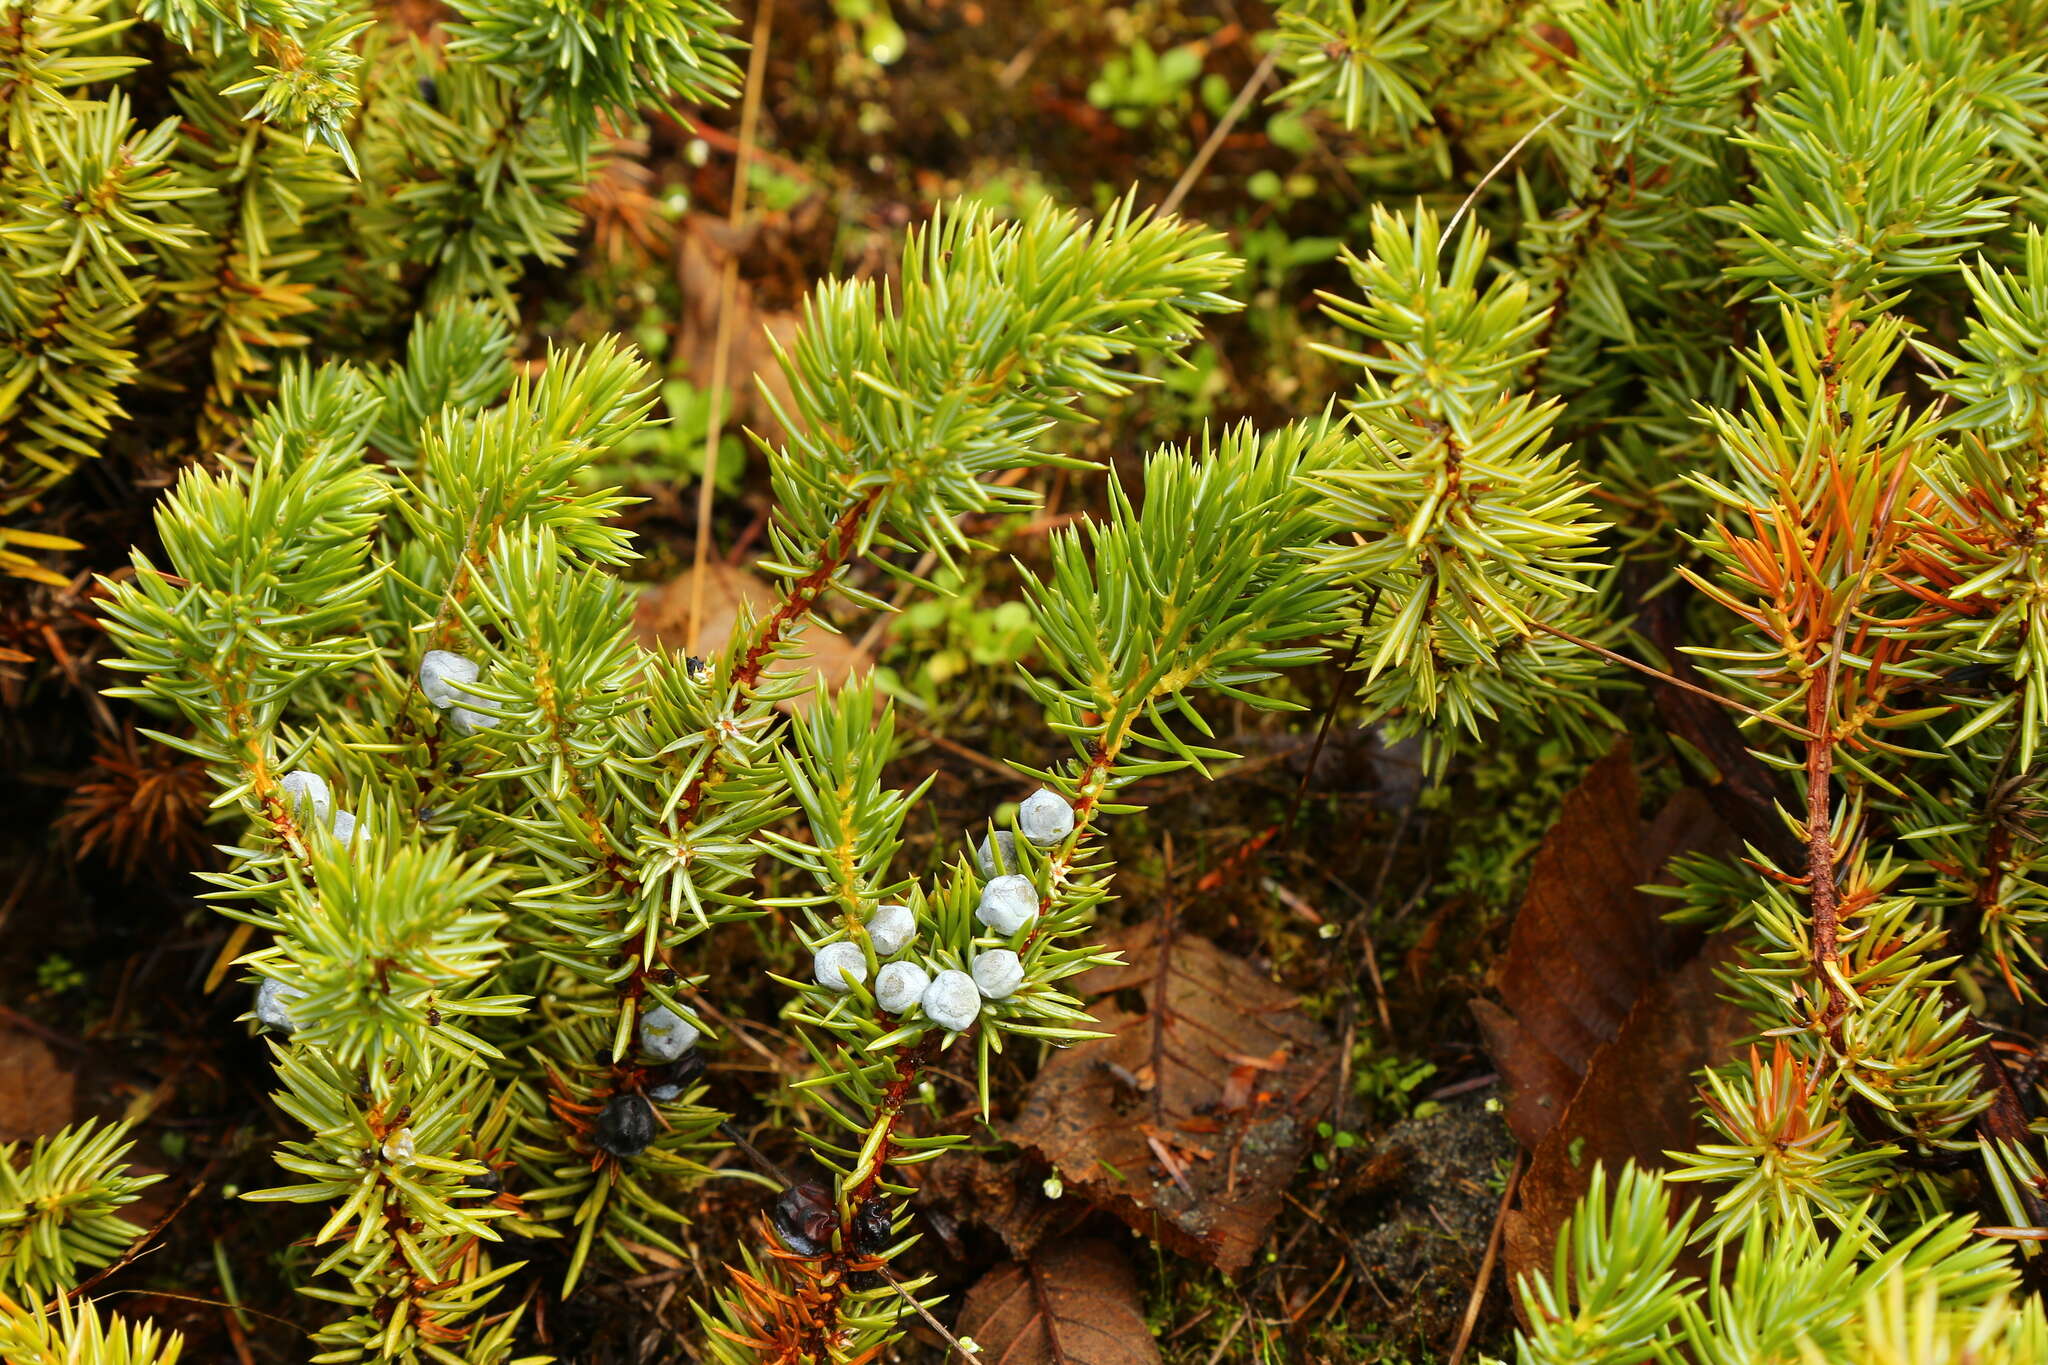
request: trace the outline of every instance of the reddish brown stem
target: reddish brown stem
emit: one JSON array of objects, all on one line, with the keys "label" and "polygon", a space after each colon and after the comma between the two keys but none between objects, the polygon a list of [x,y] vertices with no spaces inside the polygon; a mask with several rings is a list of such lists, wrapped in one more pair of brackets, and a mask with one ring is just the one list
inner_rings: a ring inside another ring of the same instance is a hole
[{"label": "reddish brown stem", "polygon": [[[932,1059],[933,1047],[931,1038],[900,1049],[896,1058],[897,1078],[886,1087],[878,1113],[884,1125],[884,1134],[873,1171],[848,1194],[848,1219],[872,1192],[891,1154],[894,1127],[899,1122],[920,1074]],[[853,1231],[850,1221],[842,1229],[844,1245],[841,1252],[851,1248]]]},{"label": "reddish brown stem", "polygon": [[1837,983],[1840,898],[1834,875],[1835,855],[1832,840],[1831,782],[1833,749],[1828,730],[1834,679],[1832,664],[1823,678],[1810,686],[1807,697],[1807,728],[1814,737],[1807,742],[1806,769],[1807,786],[1806,817],[1807,875],[1813,931],[1813,967],[1826,991],[1828,1002],[1825,1020],[1831,1028],[1847,1007]]},{"label": "reddish brown stem", "polygon": [[839,516],[820,551],[818,564],[793,585],[777,608],[759,627],[733,679],[735,687],[751,687],[757,683],[774,648],[779,644],[789,625],[810,613],[839,571],[850,561],[868,517],[882,494],[882,486],[871,487]]},{"label": "reddish brown stem", "polygon": [[[788,628],[811,612],[839,572],[851,559],[867,521],[883,491],[879,485],[871,488],[839,515],[820,550],[817,564],[790,588],[774,611],[756,626],[754,636],[731,679],[734,690],[755,688]],[[708,757],[679,800],[671,827],[678,830],[693,822],[717,767],[715,759]]]},{"label": "reddish brown stem", "polygon": [[[790,588],[774,610],[759,623],[731,682],[735,692],[756,687],[776,648],[793,624],[812,611],[841,569],[851,560],[868,518],[881,497],[881,486],[868,489],[838,516],[821,547],[816,565]],[[716,759],[717,732],[706,731],[704,741],[712,749],[680,799],[669,826],[673,833],[687,828],[695,821],[707,792],[721,768]],[[600,821],[586,804],[593,839],[605,849],[599,866],[629,898],[638,893],[640,883],[618,850],[612,847]],[[641,996],[649,970],[641,965],[639,950],[631,943],[622,944],[615,960],[631,968],[618,993],[626,1000]],[[621,1069],[617,1064],[596,1064],[616,1076]],[[668,970],[665,954],[653,971]]]},{"label": "reddish brown stem", "polygon": [[[1959,951],[1971,955],[1982,945],[1985,925],[2001,913],[2002,893],[2014,842],[2012,831],[2002,818],[1994,813],[1985,851],[1983,870],[1976,882],[1969,905],[1970,914],[1957,917],[1959,921],[1951,932],[1952,940]],[[2022,998],[2022,993],[2014,981],[2003,950],[1997,954],[2001,969],[2013,991],[2015,999]]]}]

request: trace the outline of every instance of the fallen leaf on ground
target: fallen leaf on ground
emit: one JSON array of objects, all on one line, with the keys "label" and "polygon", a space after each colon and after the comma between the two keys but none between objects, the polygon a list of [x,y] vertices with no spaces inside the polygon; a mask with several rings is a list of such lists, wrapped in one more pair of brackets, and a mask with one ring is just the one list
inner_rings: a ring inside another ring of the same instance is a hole
[{"label": "fallen leaf on ground", "polygon": [[[781,429],[771,406],[762,399],[757,383],[788,412],[793,402],[792,390],[775,356],[775,345],[793,346],[801,325],[797,311],[762,306],[755,272],[743,264],[732,295],[734,314],[729,325],[726,376],[730,398],[723,425],[729,431],[748,427],[769,441],[779,440]],[[684,302],[676,331],[676,351],[684,375],[699,389],[709,388],[715,371],[719,309],[723,294],[723,271],[732,251],[732,234],[722,219],[696,213],[683,219],[675,253],[675,272]],[[757,244],[749,237],[739,241],[742,254]]]},{"label": "fallen leaf on ground", "polygon": [[[744,605],[755,620],[773,610],[781,599],[775,588],[749,570],[714,562],[706,565],[702,620],[694,653],[707,656],[725,647]],[[769,670],[777,676],[806,671],[820,676],[828,690],[836,689],[852,674],[872,667],[872,658],[852,641],[812,622],[800,633],[796,651]],[[642,643],[651,647],[688,649],[689,619],[695,570],[690,568],[663,586],[646,591],[636,606],[634,627]]]},{"label": "fallen leaf on ground", "polygon": [[[1150,923],[1129,929],[1106,946],[1122,950],[1125,963],[1094,969],[1076,980],[1082,994],[1095,998],[1098,1027],[1113,1036],[1056,1053],[1034,1080],[1009,1137],[1056,1167],[1069,1192],[1103,1207],[1178,1252],[1235,1274],[1249,1262],[1281,1206],[1282,1192],[1304,1158],[1317,1121],[1334,1097],[1337,1051],[1319,1026],[1298,1009],[1293,996],[1203,938]],[[1104,996],[1134,992],[1143,1008],[1127,1009]]]},{"label": "fallen leaf on ground", "polygon": [[1660,918],[1668,903],[1641,891],[1676,853],[1733,850],[1736,840],[1699,793],[1682,790],[1650,820],[1640,814],[1640,790],[1625,745],[1596,763],[1564,803],[1532,866],[1528,890],[1514,923],[1498,977],[1501,1005],[1476,1000],[1473,1008],[1508,1091],[1507,1123],[1531,1156],[1503,1230],[1508,1280],[1548,1265],[1559,1227],[1583,1194],[1596,1162],[1615,1172],[1626,1161],[1661,1169],[1666,1151],[1691,1146],[1700,1135],[1694,1072],[1724,1060],[1747,1026],[1745,1012],[1721,999],[1717,971],[1734,952],[1733,943],[1674,928]]},{"label": "fallen leaf on ground", "polygon": [[967,1292],[956,1331],[961,1337],[971,1337],[982,1350],[979,1358],[1004,1365],[1156,1365],[1162,1358],[1143,1316],[1135,1278],[1127,1262],[1111,1243],[1100,1240],[1054,1243],[1024,1262],[1009,1262],[991,1270]]},{"label": "fallen leaf on ground", "polygon": [[74,1119],[75,1077],[62,1067],[50,1047],[29,1033],[9,1030],[0,1032],[0,1142],[19,1142],[56,1133]]},{"label": "fallen leaf on ground", "polygon": [[998,1235],[1011,1256],[1028,1257],[1050,1232],[1055,1216],[1064,1212],[1071,1223],[1076,1207],[1044,1196],[1044,1169],[1026,1161],[999,1162],[981,1154],[907,1167],[917,1180],[919,1205],[933,1221],[934,1230],[950,1250],[964,1251],[956,1237],[959,1223],[979,1224]]},{"label": "fallen leaf on ground", "polygon": [[1473,1008],[1508,1091],[1508,1123],[1524,1146],[1534,1151],[1579,1088],[1595,1050],[1615,1036],[1646,986],[1675,970],[1697,952],[1699,935],[1670,926],[1660,917],[1669,904],[1640,891],[1677,852],[1733,847],[1727,831],[1695,793],[1681,792],[1650,822],[1639,815],[1640,793],[1630,757],[1623,747],[1597,762],[1566,799],[1532,864],[1527,892],[1511,929],[1497,982],[1501,1005],[1477,1001]]},{"label": "fallen leaf on ground", "polygon": [[[1731,935],[1710,940],[1707,948],[1676,972],[1657,981],[1644,992],[1614,1038],[1595,1051],[1578,1092],[1532,1154],[1519,1188],[1518,1207],[1507,1214],[1503,1242],[1509,1284],[1525,1273],[1548,1270],[1559,1229],[1584,1194],[1596,1162],[1614,1174],[1629,1160],[1649,1170],[1668,1167],[1665,1151],[1691,1148],[1709,1132],[1699,1111],[1694,1074],[1702,1068],[1728,1061],[1738,1040],[1752,1030],[1746,1010],[1720,997],[1723,987],[1716,972],[1736,957],[1738,941]],[[1681,1204],[1699,1196],[1702,1186],[1675,1187]]]}]

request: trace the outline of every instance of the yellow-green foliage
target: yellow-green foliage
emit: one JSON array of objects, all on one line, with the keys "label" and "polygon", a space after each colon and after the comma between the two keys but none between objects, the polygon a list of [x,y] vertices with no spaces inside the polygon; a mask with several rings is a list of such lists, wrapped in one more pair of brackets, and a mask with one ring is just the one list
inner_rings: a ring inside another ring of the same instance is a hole
[{"label": "yellow-green foliage", "polygon": [[89,1121],[23,1148],[16,1144],[0,1145],[0,1290],[31,1298],[71,1288],[83,1269],[103,1265],[121,1253],[143,1230],[116,1213],[162,1176],[128,1176],[123,1165],[128,1124],[105,1126]]},{"label": "yellow-green foliage", "polygon": [[[618,7],[496,0],[430,43],[335,0],[0,0],[0,572],[51,580],[36,553],[76,547],[33,526],[37,501],[85,460],[146,444],[154,455],[208,452],[272,385],[277,357],[309,347],[348,354],[400,334],[420,303],[482,294],[501,299],[527,259],[561,260],[579,220],[569,203],[588,175],[599,116],[672,94],[716,100],[732,90],[725,11],[701,0],[648,0]],[[169,410],[164,420],[129,429],[137,399]]]}]

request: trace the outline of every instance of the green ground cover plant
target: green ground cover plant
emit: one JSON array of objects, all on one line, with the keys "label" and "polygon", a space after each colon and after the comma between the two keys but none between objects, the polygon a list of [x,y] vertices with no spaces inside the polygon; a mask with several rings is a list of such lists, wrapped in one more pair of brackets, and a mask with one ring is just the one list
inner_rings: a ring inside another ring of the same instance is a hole
[{"label": "green ground cover plant", "polygon": [[[1514,1358],[1519,1365],[2048,1359],[2040,798],[2048,615],[2048,7],[2037,0],[1297,0],[1212,22],[1165,3],[1103,15],[1100,66],[1029,106],[1100,143],[1108,170],[1079,189],[1012,177],[890,220],[775,301],[776,249],[801,238],[813,164],[774,162],[776,239],[689,219],[663,230],[730,270],[717,299],[765,334],[751,393],[686,362],[699,293],[635,279],[647,241],[566,275],[585,216],[618,211],[635,128],[741,95],[741,37],[771,32],[703,3],[457,5],[427,21],[320,6],[77,3],[0,7],[0,415],[5,569],[56,592],[92,563],[100,688],[208,812],[196,870],[287,1132],[231,1207],[289,1222],[317,1361],[513,1362],[557,1358],[548,1322],[621,1285],[692,1275],[655,1358],[836,1363],[993,1353],[1033,1360]],[[1300,1129],[1298,1233],[1257,1243],[1280,1265],[1312,1227],[1349,1295],[1398,1217],[1380,1191],[1446,1121],[1500,1131],[1473,1092],[1498,1089],[1524,1157],[1455,1156],[1494,1217],[1459,1329],[1425,1345],[1381,1338],[1355,1300],[1322,1335],[1258,1263],[1227,1292],[1167,1223],[1239,1179],[1230,1115],[1277,1112]],[[1626,942],[1686,947],[1540,962],[1628,1016],[1664,1002],[1674,1041],[1632,1055],[1635,1109],[1598,1110],[1599,1029],[1569,1085],[1502,1043],[1434,1048],[1515,972],[1587,784],[1624,768],[1719,832],[1637,871],[1657,882]],[[0,1149],[0,1354],[169,1362],[180,1342],[91,1292],[149,1238],[148,1118],[103,1115]],[[1117,1217],[1157,1244],[1153,1309],[1060,1309],[1050,1263],[988,1209],[1036,1326],[958,1296],[952,1180],[1030,1189],[1084,1229]],[[1168,1052],[1041,1085],[1146,1022],[1166,1038],[1187,962],[1235,963],[1244,1031],[1279,977],[1330,1077],[1274,1097],[1290,1057],[1234,1053],[1207,1110],[1175,1111]],[[839,148],[897,119],[888,74],[967,10],[857,4],[811,33],[780,102],[770,62],[748,94],[787,117],[851,90]],[[643,628],[644,581],[676,567],[677,472],[724,438],[712,502],[765,587],[723,635],[676,647]],[[38,522],[85,458],[177,464],[124,564]],[[1154,1146],[1145,1172],[1061,1166],[1029,1128],[1098,1082]],[[1695,1127],[1559,1164],[1520,1126],[1538,1099],[1581,1145],[1675,1094]],[[89,992],[95,973],[53,953],[23,969],[48,999]],[[1408,903],[1387,890],[1414,823],[1439,831]],[[808,650],[832,632],[882,668],[815,676]],[[1380,813],[1344,805],[1329,767],[1356,751]],[[1062,40],[1050,25],[996,67],[1005,90]],[[1233,804],[1228,783],[1287,759],[1289,782]],[[977,786],[946,788],[935,751],[974,764]],[[1669,975],[1717,968],[1683,1014]],[[1067,1310],[1127,1355],[1062,1336]],[[742,212],[754,122],[733,143]]]}]

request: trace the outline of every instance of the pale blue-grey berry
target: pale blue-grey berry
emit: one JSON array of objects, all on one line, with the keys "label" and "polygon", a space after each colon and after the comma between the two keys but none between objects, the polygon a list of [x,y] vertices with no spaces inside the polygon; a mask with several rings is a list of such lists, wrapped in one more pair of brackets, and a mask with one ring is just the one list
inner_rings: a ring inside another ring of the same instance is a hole
[{"label": "pale blue-grey berry", "polygon": [[475,683],[481,667],[474,661],[450,651],[430,650],[421,659],[419,677],[421,690],[429,703],[438,709],[446,710],[461,703],[468,695],[453,685]]},{"label": "pale blue-grey berry", "polygon": [[289,1011],[289,1003],[304,996],[306,992],[266,977],[259,985],[256,995],[254,1012],[260,1023],[272,1029],[286,1033],[294,1032],[299,1025]]},{"label": "pale blue-grey berry", "polygon": [[494,716],[459,706],[450,710],[449,715],[450,723],[462,734],[471,734],[488,727],[495,718]]},{"label": "pale blue-grey berry", "polygon": [[1032,922],[1039,913],[1039,896],[1030,879],[1021,875],[1012,874],[997,877],[987,883],[982,892],[976,911],[976,919],[998,934],[1006,936],[1013,934]]},{"label": "pale blue-grey berry", "polygon": [[915,938],[917,927],[915,916],[907,906],[896,904],[885,904],[878,907],[866,927],[875,952],[879,957],[889,957],[899,952]]},{"label": "pale blue-grey berry", "polygon": [[640,1046],[645,1053],[663,1063],[675,1060],[696,1043],[701,1035],[698,1028],[666,1006],[657,1006],[639,1016],[638,1031]]},{"label": "pale blue-grey berry", "polygon": [[1007,830],[996,831],[975,848],[976,865],[984,878],[1019,869],[1023,864],[1017,848],[1015,835]]},{"label": "pale blue-grey berry", "polygon": [[874,995],[879,1007],[892,1014],[902,1014],[920,1002],[929,984],[929,976],[917,962],[906,960],[885,964],[875,976]]},{"label": "pale blue-grey berry", "polygon": [[1018,829],[1031,844],[1042,849],[1057,845],[1071,834],[1075,826],[1074,811],[1066,799],[1050,789],[1041,788],[1020,804],[1018,815]]},{"label": "pale blue-grey berry", "polygon": [[311,814],[311,824],[326,824],[331,811],[331,796],[329,787],[325,780],[317,774],[303,769],[295,769],[283,775],[278,785],[286,805],[296,815],[302,808]]},{"label": "pale blue-grey berry", "polygon": [[972,979],[982,995],[991,1000],[1005,999],[1012,995],[1024,981],[1024,972],[1018,955],[1010,949],[996,949],[978,953],[972,965]]},{"label": "pale blue-grey berry", "polygon": [[851,989],[847,976],[855,983],[866,981],[867,967],[864,953],[858,945],[847,941],[838,941],[826,945],[817,952],[814,959],[814,977],[818,984],[831,990],[843,993]]},{"label": "pale blue-grey berry", "polygon": [[955,970],[944,970],[935,976],[923,994],[922,1005],[927,1019],[951,1031],[960,1033],[972,1026],[980,1011],[981,996],[972,979],[965,973]]},{"label": "pale blue-grey berry", "polygon": [[331,828],[334,837],[344,845],[353,841],[358,827],[357,818],[348,810],[339,810],[334,813]]}]

